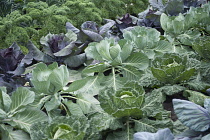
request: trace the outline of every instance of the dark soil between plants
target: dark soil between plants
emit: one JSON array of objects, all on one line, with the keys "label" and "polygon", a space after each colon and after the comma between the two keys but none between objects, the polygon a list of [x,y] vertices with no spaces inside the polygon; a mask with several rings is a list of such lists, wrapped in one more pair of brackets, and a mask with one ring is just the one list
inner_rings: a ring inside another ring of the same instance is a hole
[{"label": "dark soil between plants", "polygon": [[171,96],[166,95],[166,99],[163,103],[163,106],[165,110],[170,111],[171,111],[171,118],[174,122],[175,121],[178,119],[174,111],[173,106],[172,100],[175,99],[179,99],[186,100],[188,99],[181,94],[183,93],[178,93],[176,94],[175,94]]}]

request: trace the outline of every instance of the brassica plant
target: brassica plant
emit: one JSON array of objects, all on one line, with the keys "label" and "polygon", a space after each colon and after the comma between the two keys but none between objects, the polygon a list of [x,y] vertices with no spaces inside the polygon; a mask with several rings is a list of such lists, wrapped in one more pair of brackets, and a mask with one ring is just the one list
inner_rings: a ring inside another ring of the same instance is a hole
[{"label": "brassica plant", "polygon": [[160,81],[166,84],[174,84],[182,82],[190,79],[190,77],[194,75],[195,71],[195,68],[189,66],[191,65],[187,64],[188,60],[187,56],[181,56],[177,54],[173,53],[167,53],[162,56],[164,57],[158,57],[151,63],[153,64],[151,68],[152,73],[154,77],[155,77]]},{"label": "brassica plant", "polygon": [[8,91],[10,92],[16,89],[17,87],[25,85],[25,84],[28,80],[27,76],[23,74],[25,70],[25,65],[23,61],[25,56],[22,52],[19,46],[15,43],[8,47],[10,48],[0,50],[0,86],[6,86]]},{"label": "brassica plant", "polygon": [[83,53],[81,53],[84,47],[84,45],[78,46],[75,45],[77,38],[77,36],[73,31],[69,30],[66,34],[60,33],[62,34],[53,34],[49,33],[48,35],[44,36],[40,39],[40,42],[43,46],[43,50],[39,50],[32,42],[29,42],[28,45],[29,52],[26,56],[25,61],[25,63],[31,64],[33,60],[37,60],[35,61],[40,62],[48,63],[57,62],[60,66],[61,64],[65,64],[69,67],[74,68],[79,66],[85,62],[86,58],[85,54]]},{"label": "brassica plant", "polygon": [[76,116],[64,117],[65,116],[55,118],[50,122],[46,121],[42,122],[38,122],[34,124],[31,128],[31,139],[34,140],[39,140],[54,139],[71,140],[75,139],[76,140],[83,140],[87,129],[89,127],[89,123],[86,117],[84,116],[78,116],[74,115]]},{"label": "brassica plant", "polygon": [[45,113],[40,110],[36,108],[31,107],[30,104],[34,102],[35,98],[35,93],[27,88],[21,87],[17,88],[17,90],[12,93],[12,96],[9,96],[5,87],[0,87],[0,121],[1,119],[0,128],[0,134],[2,139],[10,139],[8,140],[17,139],[21,139],[28,140],[30,139],[28,134],[30,131],[30,126],[36,122],[47,121],[47,117]]}]

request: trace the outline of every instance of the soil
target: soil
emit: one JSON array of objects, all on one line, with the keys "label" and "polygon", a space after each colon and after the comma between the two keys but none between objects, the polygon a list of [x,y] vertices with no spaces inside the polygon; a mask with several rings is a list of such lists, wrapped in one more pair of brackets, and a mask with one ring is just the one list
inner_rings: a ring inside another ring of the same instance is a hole
[{"label": "soil", "polygon": [[174,111],[172,101],[174,99],[181,99],[186,100],[188,99],[181,94],[183,93],[177,93],[179,94],[175,94],[171,96],[166,96],[166,99],[163,103],[164,110],[165,109],[169,111],[171,111],[171,118],[174,122],[175,121],[178,119]]}]

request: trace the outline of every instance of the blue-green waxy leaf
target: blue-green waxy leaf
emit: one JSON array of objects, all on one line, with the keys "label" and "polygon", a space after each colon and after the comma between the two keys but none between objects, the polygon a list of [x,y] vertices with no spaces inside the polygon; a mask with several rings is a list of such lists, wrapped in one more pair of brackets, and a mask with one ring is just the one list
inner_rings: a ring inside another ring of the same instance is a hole
[{"label": "blue-green waxy leaf", "polygon": [[210,134],[207,135],[201,138],[203,139],[200,140],[209,140],[210,138]]},{"label": "blue-green waxy leaf", "polygon": [[178,118],[183,124],[187,126],[191,129],[197,131],[204,131],[208,129],[209,129],[210,125],[210,115],[207,109],[203,108],[200,106],[196,104],[189,101],[177,99],[173,99],[173,104],[175,112]]},{"label": "blue-green waxy leaf", "polygon": [[171,131],[169,130],[171,129],[166,128],[164,129],[159,130],[155,133],[145,132],[138,132],[134,134],[134,140],[173,140],[174,138],[174,137]]},{"label": "blue-green waxy leaf", "polygon": [[86,59],[86,57],[85,53],[81,53],[83,54],[73,55],[75,56],[69,56],[66,58],[65,58],[64,62],[67,66],[72,67],[77,67],[84,63]]},{"label": "blue-green waxy leaf", "polygon": [[204,105],[205,109],[207,109],[209,113],[210,109],[210,99],[205,99],[204,101]]}]

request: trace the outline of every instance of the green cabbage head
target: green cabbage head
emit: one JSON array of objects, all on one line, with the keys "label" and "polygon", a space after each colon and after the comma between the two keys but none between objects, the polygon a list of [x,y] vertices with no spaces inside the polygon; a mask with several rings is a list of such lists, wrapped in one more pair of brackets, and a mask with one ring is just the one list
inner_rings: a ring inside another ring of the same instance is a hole
[{"label": "green cabbage head", "polygon": [[188,61],[188,60],[187,56],[181,56],[177,54],[171,53],[167,53],[162,56],[164,57],[158,57],[152,62],[153,66],[151,68],[152,73],[154,77],[155,77],[160,81],[166,84],[175,84],[180,83],[187,80],[193,75],[194,75],[195,69],[190,67],[191,66],[187,63]]},{"label": "green cabbage head", "polygon": [[104,90],[101,91],[99,95],[99,99],[101,107],[109,114],[113,115],[112,116],[120,118],[121,117],[129,117],[129,116],[141,118],[143,114],[143,112],[141,109],[142,105],[144,101],[144,97],[145,93],[144,89],[138,83],[134,82],[128,82],[124,87],[118,90],[117,91],[112,88],[108,88]]}]

